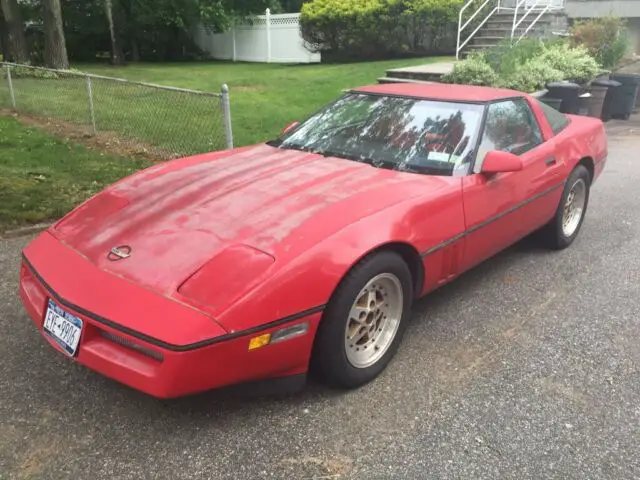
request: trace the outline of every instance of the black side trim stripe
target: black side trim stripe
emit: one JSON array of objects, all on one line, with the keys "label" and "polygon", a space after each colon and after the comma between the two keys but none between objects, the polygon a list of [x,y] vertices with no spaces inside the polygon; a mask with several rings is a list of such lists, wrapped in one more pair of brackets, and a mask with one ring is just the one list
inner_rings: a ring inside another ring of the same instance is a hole
[{"label": "black side trim stripe", "polygon": [[116,330],[153,345],[172,351],[180,352],[189,351],[230,340],[249,335],[268,329],[298,320],[310,315],[322,312],[326,305],[320,305],[279,319],[253,328],[226,334],[187,345],[179,345],[171,344],[136,331],[93,313],[66,300],[56,293],[50,285],[42,278],[23,253],[22,257],[26,265],[32,273],[58,303],[80,314]]},{"label": "black side trim stripe", "polygon": [[476,225],[453,237],[425,251],[420,254],[422,258],[434,253],[458,241],[466,236],[471,234],[480,229],[485,227],[509,214],[547,195],[560,188],[564,187],[565,182],[562,182],[516,205]]}]

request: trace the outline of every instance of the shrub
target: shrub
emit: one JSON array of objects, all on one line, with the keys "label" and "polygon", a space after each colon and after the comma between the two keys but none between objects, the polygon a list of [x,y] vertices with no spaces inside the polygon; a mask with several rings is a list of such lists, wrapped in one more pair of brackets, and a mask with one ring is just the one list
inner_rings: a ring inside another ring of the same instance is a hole
[{"label": "shrub", "polygon": [[629,36],[625,21],[619,18],[608,16],[610,17],[596,18],[585,21],[576,22],[571,29],[571,40],[573,45],[580,45],[584,46],[592,57],[605,69],[615,69],[627,53],[629,46]]},{"label": "shrub", "polygon": [[[10,69],[12,78],[27,78],[50,79],[55,79],[59,78],[58,74],[55,72],[43,69],[26,67],[27,66],[11,66]],[[6,67],[2,67],[2,77],[6,79]]]},{"label": "shrub", "polygon": [[568,44],[561,44],[546,48],[538,58],[549,66],[563,73],[564,79],[570,80],[580,84],[585,84],[594,78],[601,70],[598,63],[589,53],[585,47],[579,46],[571,46]]},{"label": "shrub", "polygon": [[564,76],[563,72],[552,67],[539,57],[536,57],[529,60],[514,72],[506,76],[499,81],[497,85],[507,88],[529,93],[544,89],[546,84],[551,82],[563,80]]},{"label": "shrub", "polygon": [[486,86],[490,86],[495,85],[498,81],[498,76],[491,66],[488,62],[485,54],[472,54],[467,59],[455,63],[452,72],[444,76],[442,80],[447,83],[464,84]]},{"label": "shrub", "polygon": [[505,38],[497,45],[488,49],[486,53],[487,60],[494,70],[503,75],[508,75],[516,71],[518,67],[542,52],[542,43],[537,38],[524,38],[514,46],[510,38]]},{"label": "shrub", "polygon": [[546,39],[525,37],[521,39],[518,43],[513,44],[510,38],[503,39],[498,45],[488,49],[486,53],[488,61],[492,68],[502,76],[506,76],[516,72],[518,68],[523,65],[528,61],[542,54],[545,48],[565,43],[565,40],[559,37],[544,38]]},{"label": "shrub", "polygon": [[314,0],[303,5],[300,19],[301,33],[309,49],[331,54],[343,58],[381,58],[402,55],[431,53],[436,51],[449,52],[455,50],[455,27],[459,10],[463,4],[463,0]]}]

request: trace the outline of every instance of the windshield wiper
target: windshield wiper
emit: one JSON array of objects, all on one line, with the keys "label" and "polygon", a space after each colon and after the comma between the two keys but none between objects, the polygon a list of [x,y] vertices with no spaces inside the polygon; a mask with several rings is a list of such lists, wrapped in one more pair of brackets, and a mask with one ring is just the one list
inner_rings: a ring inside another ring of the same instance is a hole
[{"label": "windshield wiper", "polygon": [[346,159],[360,162],[369,163],[373,161],[365,157],[338,152],[327,150],[316,151],[315,153],[319,154],[325,157],[334,157]]},{"label": "windshield wiper", "polygon": [[312,153],[320,153],[310,147],[300,145],[292,144],[286,144],[282,141],[274,141],[267,144],[280,149],[288,149],[295,150]]},{"label": "windshield wiper", "polygon": [[292,144],[286,144],[282,141],[276,140],[267,143],[268,145],[282,149],[289,149],[301,151],[320,155],[324,157],[332,157],[341,158],[349,160],[361,162],[362,163],[373,164],[373,160],[365,157],[327,150],[317,150],[307,146]]}]

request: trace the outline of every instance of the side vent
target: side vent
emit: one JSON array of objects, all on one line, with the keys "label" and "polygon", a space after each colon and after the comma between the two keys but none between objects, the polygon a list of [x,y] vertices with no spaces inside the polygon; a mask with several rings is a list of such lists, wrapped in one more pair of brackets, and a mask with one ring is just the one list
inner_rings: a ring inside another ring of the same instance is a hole
[{"label": "side vent", "polygon": [[458,242],[444,248],[441,253],[442,257],[441,270],[438,284],[443,284],[448,282],[458,275],[461,249],[460,243]]}]

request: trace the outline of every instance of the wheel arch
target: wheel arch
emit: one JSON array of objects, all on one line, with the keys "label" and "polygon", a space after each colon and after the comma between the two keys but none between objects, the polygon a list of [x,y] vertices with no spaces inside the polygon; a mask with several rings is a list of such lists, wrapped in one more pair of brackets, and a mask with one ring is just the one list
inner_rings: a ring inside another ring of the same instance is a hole
[{"label": "wheel arch", "polygon": [[339,286],[352,269],[367,257],[383,251],[391,251],[400,255],[407,265],[411,273],[413,282],[414,298],[419,297],[423,289],[425,278],[425,268],[421,257],[418,251],[414,246],[407,242],[401,241],[391,241],[379,245],[371,249],[363,254],[354,261],[344,273],[337,286]]},{"label": "wheel arch", "polygon": [[587,170],[589,174],[590,178],[590,184],[593,183],[594,178],[595,174],[595,163],[592,157],[590,156],[584,156],[577,162],[576,167],[580,165],[584,166]]},{"label": "wheel arch", "polygon": [[[353,260],[349,266],[345,269],[337,282],[329,299],[329,303],[345,280],[357,265],[367,258],[381,252],[393,252],[399,255],[406,264],[412,277],[414,294],[414,298],[419,297],[422,292],[425,280],[425,268],[421,257],[417,249],[407,241],[388,241],[374,247],[365,252]],[[311,371],[319,371],[318,363],[320,359],[318,355],[318,346],[320,326],[325,320],[326,312],[326,305],[318,327],[319,328],[315,331],[309,359],[309,367]]]}]

